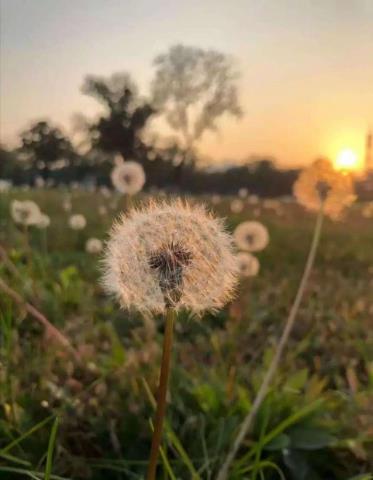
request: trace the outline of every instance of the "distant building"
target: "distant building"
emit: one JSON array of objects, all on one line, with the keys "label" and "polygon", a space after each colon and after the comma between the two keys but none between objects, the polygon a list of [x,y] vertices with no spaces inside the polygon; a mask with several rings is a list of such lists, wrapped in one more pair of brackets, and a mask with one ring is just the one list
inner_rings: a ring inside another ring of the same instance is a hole
[{"label": "distant building", "polygon": [[358,195],[362,200],[373,200],[373,133],[370,129],[367,134],[366,138],[365,151],[364,174],[363,178],[356,184]]},{"label": "distant building", "polygon": [[373,173],[373,133],[372,131],[368,131],[366,138],[365,157],[365,169],[366,173]]}]

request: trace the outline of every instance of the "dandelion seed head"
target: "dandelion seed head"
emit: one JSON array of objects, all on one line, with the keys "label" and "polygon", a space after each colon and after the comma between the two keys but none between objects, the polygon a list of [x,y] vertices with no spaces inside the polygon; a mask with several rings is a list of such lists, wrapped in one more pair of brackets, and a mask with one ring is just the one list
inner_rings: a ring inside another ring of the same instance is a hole
[{"label": "dandelion seed head", "polygon": [[243,201],[239,199],[235,199],[231,201],[230,208],[233,213],[239,213],[243,211],[244,205]]},{"label": "dandelion seed head", "polygon": [[12,186],[12,182],[7,180],[1,179],[0,180],[0,193],[4,193],[8,192],[11,188]]},{"label": "dandelion seed head", "polygon": [[34,202],[30,200],[21,201],[17,200],[12,200],[10,209],[12,218],[15,222],[27,226],[34,226],[38,224],[42,215],[38,205]]},{"label": "dandelion seed head", "polygon": [[366,218],[372,218],[373,216],[373,200],[372,202],[368,202],[368,203],[364,205],[361,212],[363,217]]},{"label": "dandelion seed head", "polygon": [[243,199],[247,197],[248,195],[248,189],[246,188],[240,188],[238,192],[238,196]]},{"label": "dandelion seed head", "polygon": [[237,256],[238,258],[240,275],[244,277],[251,277],[255,276],[259,273],[260,265],[259,260],[253,255],[247,252],[239,252]]},{"label": "dandelion seed head", "polygon": [[133,195],[141,191],[145,183],[146,178],[144,170],[142,166],[138,162],[130,161],[126,161],[121,163],[117,163],[111,173],[111,179],[114,186],[118,191],[124,194]]},{"label": "dandelion seed head", "polygon": [[298,202],[306,208],[313,211],[319,211],[323,203],[324,211],[325,214],[334,219],[340,218],[343,210],[354,202],[355,198],[353,181],[350,175],[334,169],[330,161],[325,159],[319,159],[301,173],[294,185],[294,194]]},{"label": "dandelion seed head", "polygon": [[74,230],[81,230],[85,228],[87,223],[86,218],[81,214],[75,214],[69,217],[69,226]]},{"label": "dandelion seed head", "polygon": [[91,238],[87,240],[85,247],[87,253],[93,254],[97,254],[101,252],[103,248],[103,244],[101,240],[96,238]]},{"label": "dandelion seed head", "polygon": [[252,252],[263,250],[267,246],[269,242],[269,236],[267,228],[264,225],[257,221],[247,221],[243,222],[237,226],[234,232],[234,239],[237,246],[240,249]]},{"label": "dandelion seed head", "polygon": [[223,306],[232,296],[237,281],[238,265],[233,249],[231,237],[225,230],[221,220],[215,218],[202,207],[177,201],[152,202],[140,209],[134,209],[120,219],[114,226],[105,250],[103,283],[107,291],[115,295],[123,308],[133,308],[145,314],[164,312],[169,306],[176,310],[187,309],[198,314],[205,310],[216,310]]}]

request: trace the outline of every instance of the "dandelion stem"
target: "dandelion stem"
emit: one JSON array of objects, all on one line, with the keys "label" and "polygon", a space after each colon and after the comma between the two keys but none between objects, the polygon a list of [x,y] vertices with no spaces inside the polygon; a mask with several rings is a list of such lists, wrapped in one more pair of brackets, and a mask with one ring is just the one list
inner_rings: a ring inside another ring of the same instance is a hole
[{"label": "dandelion stem", "polygon": [[321,234],[324,213],[322,204],[317,218],[312,241],[305,267],[302,278],[283,331],[273,358],[259,389],[251,409],[245,418],[241,426],[237,436],[217,476],[217,480],[226,480],[228,477],[228,473],[234,459],[246,436],[250,430],[260,407],[268,391],[271,382],[278,368],[281,357],[293,327],[306,287],[314,262]]},{"label": "dandelion stem", "polygon": [[159,385],[157,397],[157,405],[151,449],[147,473],[147,480],[155,480],[157,462],[161,441],[163,425],[166,409],[166,399],[170,366],[173,337],[173,327],[175,316],[175,310],[169,307],[166,314],[166,321],[163,344],[163,349]]}]

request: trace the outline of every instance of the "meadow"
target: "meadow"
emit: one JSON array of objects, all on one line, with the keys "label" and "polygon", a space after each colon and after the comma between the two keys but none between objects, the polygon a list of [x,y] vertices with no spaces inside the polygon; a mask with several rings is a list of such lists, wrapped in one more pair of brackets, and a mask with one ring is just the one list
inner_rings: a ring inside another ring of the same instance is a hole
[{"label": "meadow", "polygon": [[[115,217],[127,206],[123,197],[116,193],[60,189],[11,190],[0,194],[0,244],[4,251],[0,265],[0,280],[35,307],[70,340],[79,358],[58,343],[21,304],[0,290],[0,478],[69,479],[115,480],[143,478],[149,453],[155,392],[158,380],[164,320],[121,310],[100,286],[100,255],[86,252],[86,242],[91,236],[105,241]],[[373,469],[373,220],[362,215],[363,204],[356,202],[339,222],[326,219],[315,264],[299,314],[279,370],[231,473],[230,479],[369,480]],[[163,479],[214,480],[236,431],[249,409],[273,353],[301,277],[316,218],[290,199],[251,202],[242,198],[243,211],[232,213],[232,198],[193,197],[188,200],[207,204],[219,216],[224,217],[231,232],[242,221],[256,219],[268,227],[270,244],[256,255],[261,264],[258,276],[242,279],[235,299],[216,315],[208,313],[199,318],[187,313],[179,315],[176,324],[166,428],[161,456]],[[18,227],[9,214],[12,199],[34,200],[52,221],[46,229]],[[77,232],[68,227],[68,219],[73,212],[85,215],[88,226]],[[142,193],[132,201],[136,205],[149,197]]]}]

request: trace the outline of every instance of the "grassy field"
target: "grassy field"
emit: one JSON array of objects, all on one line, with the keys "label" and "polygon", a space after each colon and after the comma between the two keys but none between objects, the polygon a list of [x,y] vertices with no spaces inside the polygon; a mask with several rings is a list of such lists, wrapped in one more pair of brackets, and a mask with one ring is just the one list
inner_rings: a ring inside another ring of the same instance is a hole
[{"label": "grassy field", "polygon": [[[66,348],[61,347],[24,308],[0,290],[0,479],[51,478],[110,480],[143,478],[150,446],[153,397],[158,379],[163,323],[162,318],[142,318],[137,313],[121,311],[100,287],[99,256],[85,252],[85,241],[92,236],[104,240],[113,220],[124,205],[123,199],[117,195],[105,196],[100,193],[37,190],[0,193],[0,241],[16,270],[0,262],[0,278],[47,317],[71,342],[82,360],[77,362]],[[253,431],[239,454],[230,478],[257,480],[288,479],[303,480],[370,479],[373,466],[373,221],[361,215],[362,204],[355,204],[340,223],[326,220],[314,270],[278,375],[257,417]],[[229,198],[213,206],[207,197],[189,199],[194,202],[204,202],[226,219],[230,230],[242,221],[255,218],[267,226],[270,236],[269,247],[257,254],[261,267],[258,277],[242,280],[236,299],[217,315],[206,314],[201,320],[184,313],[177,321],[172,372],[161,478],[213,480],[239,426],[248,410],[270,360],[298,286],[311,240],[315,217],[291,202],[282,202],[275,208],[270,204],[249,205],[245,199],[243,212],[231,214]],[[52,221],[47,230],[31,229],[27,232],[15,225],[9,215],[9,203],[14,198],[35,200]],[[83,213],[87,219],[87,228],[74,232],[67,225],[71,213]],[[71,212],[62,208],[67,199],[71,202]]]}]

